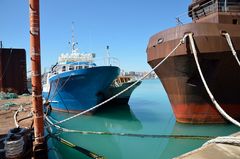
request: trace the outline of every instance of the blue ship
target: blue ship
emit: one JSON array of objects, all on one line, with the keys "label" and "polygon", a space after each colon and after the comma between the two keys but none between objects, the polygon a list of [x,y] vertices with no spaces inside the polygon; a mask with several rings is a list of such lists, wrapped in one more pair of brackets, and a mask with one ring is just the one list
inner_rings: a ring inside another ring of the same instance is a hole
[{"label": "blue ship", "polygon": [[[121,92],[132,85],[137,81],[134,77],[130,76],[120,76],[116,78],[108,89],[104,92],[105,100],[106,100],[119,93],[120,92]],[[108,102],[107,104],[111,104],[118,105],[128,104],[130,98],[133,91],[140,85],[142,81],[140,81],[136,83],[137,84],[131,87],[131,88],[117,96],[117,97]]]},{"label": "blue ship", "polygon": [[52,67],[46,78],[46,82],[43,86],[43,97],[50,102],[52,109],[60,111],[67,112],[75,113],[87,110],[96,105],[104,100],[104,91],[109,88],[114,79],[119,75],[120,71],[119,67],[113,66],[98,66],[93,62],[95,57],[95,53],[91,53],[83,54],[78,52],[78,49],[75,48],[76,43],[72,42],[72,50],[71,54],[63,54],[59,57],[58,62],[55,66]]}]

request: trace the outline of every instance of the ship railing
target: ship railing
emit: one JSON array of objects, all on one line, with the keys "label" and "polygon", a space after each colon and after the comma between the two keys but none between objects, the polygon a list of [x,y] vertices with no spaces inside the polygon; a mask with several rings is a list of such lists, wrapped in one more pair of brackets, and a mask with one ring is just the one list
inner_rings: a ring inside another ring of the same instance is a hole
[{"label": "ship railing", "polygon": [[221,2],[215,1],[217,2],[212,1],[208,1],[208,2],[194,6],[191,6],[190,10],[188,12],[189,17],[192,17],[193,20],[196,20],[200,18],[216,12],[240,12],[240,2]]},{"label": "ship railing", "polygon": [[192,7],[190,11],[189,9],[189,13],[188,13],[190,17],[192,17],[193,20],[199,19],[201,17],[206,16],[215,12],[217,12],[219,7],[218,6],[218,2],[208,1],[210,2],[207,2],[196,7]]},{"label": "ship railing", "polygon": [[240,12],[240,2],[229,2],[225,3],[223,2],[219,2],[218,5],[218,11],[223,12]]},{"label": "ship railing", "polygon": [[118,59],[114,57],[110,57],[109,60],[109,65],[114,66],[120,67],[120,63],[119,59]]},{"label": "ship railing", "polygon": [[118,59],[114,57],[109,57],[108,59],[104,58],[95,58],[94,62],[99,66],[115,66],[120,67],[120,63],[119,59]]},{"label": "ship railing", "polygon": [[209,2],[199,4],[195,6],[190,6],[188,11],[181,14],[176,17],[176,21],[177,25],[182,25],[188,23],[193,19],[194,20],[199,19],[199,17],[208,15],[213,12],[216,12],[218,7],[218,4],[213,1],[207,1]]}]

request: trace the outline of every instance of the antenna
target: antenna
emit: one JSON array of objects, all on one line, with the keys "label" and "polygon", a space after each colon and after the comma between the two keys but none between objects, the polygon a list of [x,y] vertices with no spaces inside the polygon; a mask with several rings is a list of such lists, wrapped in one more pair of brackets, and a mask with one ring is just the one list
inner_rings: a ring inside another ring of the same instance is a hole
[{"label": "antenna", "polygon": [[72,37],[71,42],[73,45],[74,41],[74,22],[72,20],[72,29],[71,27],[72,31],[71,29],[72,33]]},{"label": "antenna", "polygon": [[68,43],[71,44],[71,53],[75,53],[77,49],[74,47],[79,43],[75,42],[74,33],[74,21],[72,21],[72,27],[71,32],[72,30],[72,35],[71,42]]},{"label": "antenna", "polygon": [[109,66],[110,64],[110,59],[109,46],[106,46],[106,65]]},{"label": "antenna", "polygon": [[177,26],[178,25],[183,25],[183,24],[179,17],[176,17]]}]

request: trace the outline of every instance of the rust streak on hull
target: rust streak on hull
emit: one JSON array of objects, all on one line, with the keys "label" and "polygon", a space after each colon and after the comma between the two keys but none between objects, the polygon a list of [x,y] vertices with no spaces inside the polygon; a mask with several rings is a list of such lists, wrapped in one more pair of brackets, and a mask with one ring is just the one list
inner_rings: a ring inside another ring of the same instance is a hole
[{"label": "rust streak on hull", "polygon": [[[187,103],[189,104],[177,105],[173,105],[173,109],[176,116],[177,121],[183,123],[196,123],[200,124],[205,123],[225,123],[226,121],[212,105],[208,103],[202,104],[193,104]],[[238,114],[239,105],[221,105],[222,108],[232,117],[237,120],[240,120],[239,113]]]}]

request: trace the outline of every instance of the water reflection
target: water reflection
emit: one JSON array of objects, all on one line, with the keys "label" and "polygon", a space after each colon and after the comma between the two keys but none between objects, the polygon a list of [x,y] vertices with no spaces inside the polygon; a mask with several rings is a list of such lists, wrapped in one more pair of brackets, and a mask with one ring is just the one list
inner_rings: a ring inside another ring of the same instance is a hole
[{"label": "water reflection", "polygon": [[[69,129],[90,131],[97,132],[128,132],[134,132],[142,129],[141,123],[135,116],[131,110],[129,105],[120,105],[114,106],[105,106],[95,112],[93,116],[87,116],[83,115],[66,123],[62,124],[62,126]],[[111,135],[97,135],[89,134],[91,135],[86,135],[75,133],[67,133],[63,132],[60,136],[65,139],[79,146],[81,146],[87,149],[104,156],[107,156],[107,158],[122,158],[122,154],[121,149],[119,145],[119,138]],[[58,143],[58,142],[53,140],[53,143],[56,148],[62,152],[61,154],[63,158],[67,158],[70,153],[72,158],[79,158],[79,154],[83,158],[87,158],[87,157],[74,150],[71,150],[70,148]],[[56,112],[52,112],[51,116],[57,120],[60,120],[68,117],[72,115],[72,114]]]},{"label": "water reflection", "polygon": [[105,105],[99,109],[95,112],[95,115],[103,119],[103,123],[105,124],[106,129],[112,129],[110,130],[117,129],[122,130],[135,131],[140,130],[142,129],[142,125],[133,112],[128,104],[124,104],[126,105]]},{"label": "water reflection", "polygon": [[[114,134],[110,135],[83,134],[75,133],[61,133],[60,136],[65,139],[77,145],[92,151],[109,159],[160,159],[167,159],[172,158],[201,146],[206,140],[182,139],[159,137],[162,135],[188,135],[215,136],[228,135],[239,130],[238,128],[230,124],[206,125],[200,125],[180,124],[175,122],[175,118],[166,94],[161,84],[158,80],[148,80],[143,82],[133,93],[130,100],[130,105],[111,105],[102,107],[91,116],[80,116],[61,125],[66,128],[84,131],[101,132],[110,132]],[[63,159],[71,158],[75,159],[79,158],[84,159],[87,157],[72,149],[61,144],[53,139],[53,144],[61,154]],[[65,119],[73,114],[51,112],[51,115],[58,120]],[[146,135],[145,137],[135,136],[125,136],[117,135],[117,133],[130,134],[141,134]],[[160,135],[154,137],[150,135]]]},{"label": "water reflection", "polygon": [[[95,112],[94,116],[81,116],[68,122],[61,125],[66,128],[78,130],[93,131],[110,132],[114,133],[144,135],[150,135],[145,137],[137,136],[125,136],[113,134],[114,135],[95,135],[93,134],[85,135],[77,133],[67,133],[63,132],[60,136],[65,139],[79,146],[81,146],[87,149],[111,159],[112,158],[116,159],[139,158],[159,158],[162,152],[166,146],[168,142],[168,138],[151,137],[151,135],[157,135],[157,133],[152,134],[144,129],[148,129],[148,125],[143,126],[140,120],[136,116],[131,109],[129,105],[119,105],[117,106],[108,106],[98,110]],[[71,158],[79,158],[79,154],[81,158],[87,158],[87,157],[63,145],[58,142],[53,140],[54,146],[58,149],[61,154],[63,158],[68,158],[69,154],[71,154]],[[171,133],[172,128],[168,127],[174,125],[175,120],[174,118],[168,123],[163,123],[158,125],[165,132],[162,134],[167,134]],[[66,113],[52,112],[51,116],[58,120],[60,120],[68,117],[72,115]]]}]

